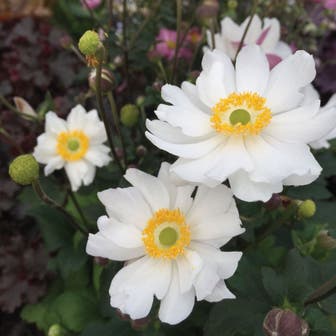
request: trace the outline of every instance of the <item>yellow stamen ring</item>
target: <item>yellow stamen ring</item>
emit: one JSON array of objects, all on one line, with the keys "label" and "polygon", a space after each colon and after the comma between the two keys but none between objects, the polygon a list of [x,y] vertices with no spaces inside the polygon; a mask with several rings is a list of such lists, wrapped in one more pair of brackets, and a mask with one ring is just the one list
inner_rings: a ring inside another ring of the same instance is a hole
[{"label": "yellow stamen ring", "polygon": [[144,243],[147,254],[152,257],[157,258],[164,258],[173,259],[184,253],[184,248],[190,244],[190,231],[189,227],[185,222],[185,218],[179,209],[172,210],[166,209],[160,209],[154,213],[153,217],[148,221],[146,226],[142,233],[142,239]]},{"label": "yellow stamen ring", "polygon": [[218,103],[211,109],[213,113],[210,119],[212,126],[217,132],[224,133],[227,135],[256,135],[260,133],[262,129],[266,127],[270,122],[272,115],[271,111],[266,105],[265,107],[266,100],[265,98],[256,93],[244,92],[246,93],[231,93],[228,97],[220,99]]},{"label": "yellow stamen ring", "polygon": [[62,132],[58,135],[57,140],[57,145],[56,149],[58,154],[66,161],[75,161],[81,159],[86,153],[88,149],[89,145],[89,139],[82,131],[78,130],[73,130],[75,131]]}]

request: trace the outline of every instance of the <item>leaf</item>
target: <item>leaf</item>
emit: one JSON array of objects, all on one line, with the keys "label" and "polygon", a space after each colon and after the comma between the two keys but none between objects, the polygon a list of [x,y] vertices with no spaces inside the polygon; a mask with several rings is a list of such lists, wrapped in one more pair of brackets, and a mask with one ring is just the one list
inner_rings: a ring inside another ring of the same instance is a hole
[{"label": "leaf", "polygon": [[277,274],[273,269],[269,268],[263,268],[262,271],[263,284],[269,296],[272,300],[276,306],[281,306],[283,303],[287,293],[287,287],[285,282],[283,278],[283,276]]}]

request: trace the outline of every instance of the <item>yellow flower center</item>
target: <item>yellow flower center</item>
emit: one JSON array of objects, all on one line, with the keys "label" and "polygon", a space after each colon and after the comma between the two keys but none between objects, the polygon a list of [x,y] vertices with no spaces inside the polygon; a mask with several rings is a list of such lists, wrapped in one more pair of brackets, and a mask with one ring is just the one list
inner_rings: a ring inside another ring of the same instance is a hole
[{"label": "yellow flower center", "polygon": [[256,135],[260,133],[262,129],[266,127],[270,122],[272,115],[271,110],[265,105],[266,99],[255,93],[246,92],[244,93],[232,93],[227,97],[219,100],[219,101],[212,109],[213,113],[210,120],[213,128],[218,132],[224,133],[227,135]]},{"label": "yellow flower center", "polygon": [[166,209],[161,209],[156,211],[152,218],[147,223],[146,227],[142,233],[142,238],[148,255],[155,258],[164,258],[173,259],[184,253],[184,248],[190,244],[190,231],[189,227],[185,222],[185,218],[179,209],[172,210]]},{"label": "yellow flower center", "polygon": [[64,160],[69,161],[75,161],[81,159],[86,153],[88,149],[89,145],[89,139],[82,131],[78,130],[73,130],[75,131],[62,132],[58,135],[57,140],[57,152]]},{"label": "yellow flower center", "polygon": [[176,47],[176,42],[171,40],[167,40],[169,41],[166,41],[166,46],[167,44],[168,48],[174,50]]}]

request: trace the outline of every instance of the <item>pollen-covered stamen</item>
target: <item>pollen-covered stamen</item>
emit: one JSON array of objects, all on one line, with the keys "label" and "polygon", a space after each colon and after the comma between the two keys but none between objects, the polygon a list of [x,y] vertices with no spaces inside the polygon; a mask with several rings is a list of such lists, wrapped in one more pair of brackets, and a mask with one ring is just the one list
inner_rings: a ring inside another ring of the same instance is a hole
[{"label": "pollen-covered stamen", "polygon": [[227,135],[255,135],[260,133],[262,129],[268,125],[272,117],[271,111],[265,104],[267,100],[256,93],[244,92],[246,93],[232,93],[227,97],[219,100],[219,101],[212,109],[213,113],[210,120],[213,128],[218,132],[221,132]]},{"label": "pollen-covered stamen", "polygon": [[56,149],[58,154],[66,161],[75,161],[81,159],[86,153],[88,149],[89,145],[89,139],[82,131],[78,130],[73,131],[65,132],[60,133],[57,138],[57,145]]},{"label": "pollen-covered stamen", "polygon": [[148,222],[146,227],[143,231],[142,239],[144,243],[147,254],[152,257],[157,258],[164,258],[173,259],[184,253],[184,248],[190,244],[190,230],[188,226],[185,222],[185,218],[179,209],[172,210],[166,209],[161,209],[156,211],[152,218]]}]

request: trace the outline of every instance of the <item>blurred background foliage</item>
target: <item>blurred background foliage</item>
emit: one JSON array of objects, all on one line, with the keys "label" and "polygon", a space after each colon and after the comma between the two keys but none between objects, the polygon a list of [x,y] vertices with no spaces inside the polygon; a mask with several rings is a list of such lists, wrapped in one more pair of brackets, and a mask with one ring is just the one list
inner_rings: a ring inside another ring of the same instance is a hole
[{"label": "blurred background foliage", "polygon": [[[331,294],[335,287],[327,291],[329,296],[310,303],[311,294],[336,274],[336,142],[329,149],[314,153],[324,170],[320,178],[309,186],[287,189],[281,196],[275,195],[267,204],[237,202],[247,231],[242,237],[224,247],[229,250],[236,249],[245,251],[237,272],[228,282],[237,297],[236,301],[227,300],[217,304],[197,303],[191,316],[178,326],[161,325],[156,316],[157,305],[148,318],[133,321],[109,306],[108,288],[111,280],[122,264],[99,258],[91,258],[84,253],[87,237],[73,229],[61,213],[42,204],[35,196],[30,187],[20,188],[11,181],[7,175],[8,163],[18,154],[31,152],[36,143],[36,138],[43,130],[43,115],[51,109],[64,118],[75,103],[82,103],[88,108],[95,107],[94,93],[88,86],[89,70],[83,62],[76,48],[78,38],[88,29],[96,29],[104,39],[108,52],[106,68],[112,71],[118,110],[127,103],[136,104],[141,116],[134,127],[121,127],[126,143],[126,154],[119,148],[120,157],[127,157],[128,165],[138,167],[150,173],[156,173],[162,160],[173,161],[172,157],[152,146],[144,137],[144,118],[153,117],[153,109],[161,102],[160,89],[167,77],[172,78],[173,62],[154,59],[148,56],[160,28],[176,29],[175,1],[152,0],[127,1],[127,18],[123,17],[122,1],[102,1],[101,5],[91,11],[78,0],[38,1],[0,1],[0,94],[10,102],[14,96],[25,98],[41,118],[36,122],[32,122],[15,113],[2,103],[0,107],[0,304],[0,335],[71,335],[94,336],[126,335],[163,336],[175,335],[238,336],[261,336],[264,317],[274,307],[289,308],[308,322],[312,336],[332,336],[336,334],[336,294]],[[302,48],[314,54],[318,72],[315,83],[324,103],[336,89],[336,28],[334,12],[313,1],[260,0],[257,11],[261,17],[277,17],[281,23],[283,40],[299,49]],[[80,189],[76,196],[87,220],[88,229],[93,233],[96,229],[96,219],[105,212],[96,196],[97,190],[126,185],[114,164],[99,170],[93,185]],[[193,50],[194,55],[191,61],[179,60],[175,84],[185,80],[194,81],[199,71],[207,20],[195,14],[202,1],[184,0],[183,5],[183,31],[197,26],[203,39]],[[68,186],[63,174],[57,172],[50,178],[41,180],[47,193],[64,206],[84,226],[68,191]],[[240,22],[250,13],[252,1],[221,1],[217,21],[227,15]],[[314,199],[317,209],[315,216],[306,219],[298,217],[296,200],[304,200],[308,198]],[[125,54],[122,24],[123,19],[127,26],[127,40],[131,45],[129,52]]]}]

